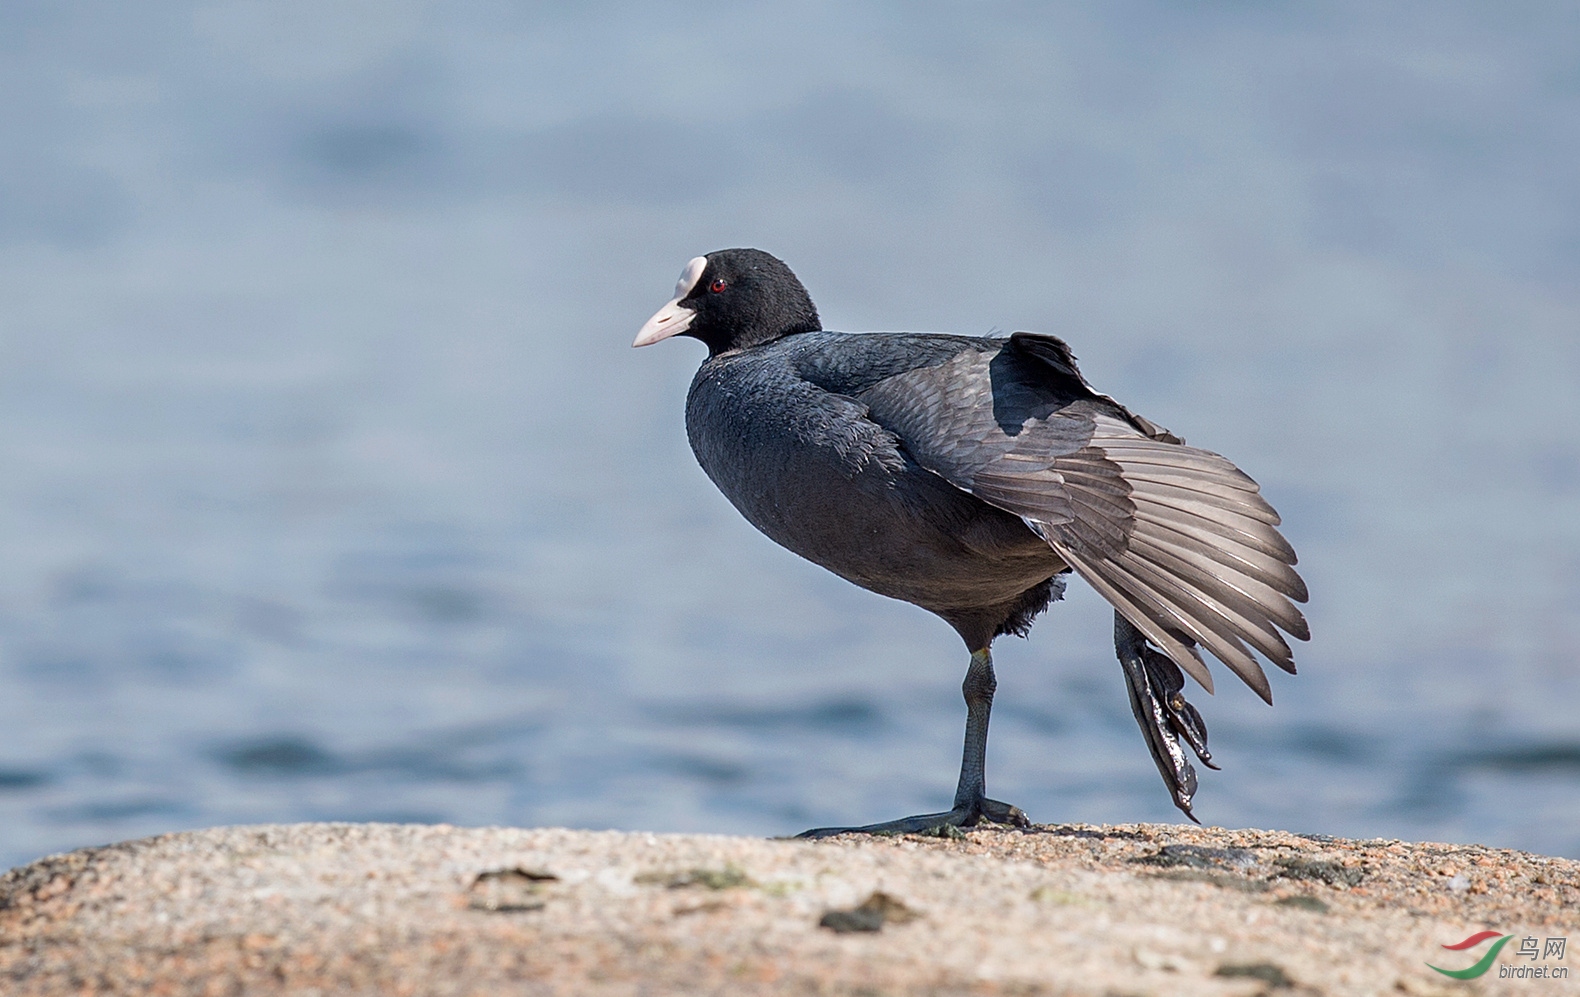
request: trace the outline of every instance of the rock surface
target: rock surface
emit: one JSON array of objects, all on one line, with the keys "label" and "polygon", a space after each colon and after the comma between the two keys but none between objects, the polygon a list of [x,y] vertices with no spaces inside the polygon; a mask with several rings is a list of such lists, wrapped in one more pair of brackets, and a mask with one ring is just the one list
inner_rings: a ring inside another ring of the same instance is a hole
[{"label": "rock surface", "polygon": [[[169,835],[41,859],[0,877],[0,991],[6,994],[299,995],[1017,994],[1355,994],[1572,993],[1576,979],[1500,979],[1498,967],[1468,984],[1447,979],[1426,966],[1469,967],[1487,946],[1456,952],[1441,948],[1486,928],[1517,935],[1580,937],[1580,862],[1481,847],[1352,840],[1166,825],[1074,826],[973,830],[958,838],[847,836],[816,843],[711,836],[397,825],[310,824],[225,828]],[[1533,964],[1568,968],[1580,954]],[[1509,944],[1498,964],[1524,964]]]}]

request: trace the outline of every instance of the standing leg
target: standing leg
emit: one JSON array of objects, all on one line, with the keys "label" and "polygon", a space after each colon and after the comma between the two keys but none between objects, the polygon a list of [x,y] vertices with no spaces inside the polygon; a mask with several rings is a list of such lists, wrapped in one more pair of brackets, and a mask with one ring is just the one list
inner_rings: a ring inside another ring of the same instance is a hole
[{"label": "standing leg", "polygon": [[996,690],[996,680],[989,650],[985,648],[972,653],[967,675],[962,684],[962,691],[967,707],[967,712],[962,761],[954,802],[954,810],[971,810],[985,797],[985,751],[993,696]]},{"label": "standing leg", "polygon": [[997,686],[989,649],[985,647],[973,652],[967,675],[962,685],[962,692],[968,709],[961,770],[952,812],[966,811],[974,813],[966,826],[976,825],[979,816],[993,822],[1029,826],[1029,820],[1020,809],[985,797],[985,754],[992,702]]},{"label": "standing leg", "polygon": [[1018,807],[985,798],[985,754],[992,700],[997,686],[988,647],[974,651],[962,689],[967,706],[967,717],[961,769],[953,807],[949,812],[913,816],[883,823],[854,827],[815,828],[802,833],[797,837],[818,838],[848,832],[875,833],[912,833],[946,826],[965,827],[974,826],[982,820],[1022,827],[1030,826],[1030,821]]}]

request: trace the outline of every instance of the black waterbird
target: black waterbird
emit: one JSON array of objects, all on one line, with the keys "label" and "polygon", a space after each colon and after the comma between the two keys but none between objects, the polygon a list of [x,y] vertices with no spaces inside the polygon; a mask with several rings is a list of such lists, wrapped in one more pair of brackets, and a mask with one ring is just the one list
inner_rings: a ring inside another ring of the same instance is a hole
[{"label": "black waterbird", "polygon": [[1026,634],[1035,616],[1060,596],[1073,570],[1115,608],[1115,644],[1136,720],[1176,806],[1190,818],[1197,777],[1179,739],[1211,768],[1205,724],[1183,695],[1183,669],[1211,693],[1213,681],[1197,649],[1209,650],[1270,704],[1270,686],[1252,651],[1293,674],[1293,655],[1279,631],[1305,641],[1310,631],[1295,604],[1308,598],[1292,549],[1276,528],[1280,519],[1249,477],[1216,453],[1195,447],[1088,386],[1063,340],[1021,331],[1004,338],[898,333],[848,334],[824,331],[807,290],[782,261],[757,249],[728,249],[689,260],[670,301],[643,326],[633,345],[641,347],[678,334],[700,339],[710,352],[691,384],[685,413],[689,441],[704,471],[745,518],[777,543],[862,587],[930,610],[953,626],[972,655],[962,690],[968,709],[962,767],[952,810],[853,828],[819,828],[804,833],[816,837],[845,831],[910,832],[989,821],[1026,827],[1021,809],[985,796],[984,755],[995,686],[989,646],[999,634]]}]

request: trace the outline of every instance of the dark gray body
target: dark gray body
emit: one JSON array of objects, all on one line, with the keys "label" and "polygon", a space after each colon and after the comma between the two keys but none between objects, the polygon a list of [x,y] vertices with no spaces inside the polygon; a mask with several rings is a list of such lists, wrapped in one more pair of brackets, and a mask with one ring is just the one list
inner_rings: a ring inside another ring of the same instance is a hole
[{"label": "dark gray body", "polygon": [[1252,480],[1222,456],[1193,447],[1086,385],[1065,343],[1053,337],[1019,332],[1006,339],[896,333],[852,334],[809,331],[714,354],[699,369],[687,401],[688,434],[701,466],[744,516],[773,540],[865,588],[927,608],[950,622],[974,651],[999,633],[1023,633],[1035,615],[1063,589],[1058,574],[1071,568],[1095,587],[1138,631],[1210,690],[1212,681],[1196,647],[1209,649],[1267,700],[1272,693],[1252,649],[1292,672],[1293,658],[1279,630],[1306,639],[1306,622],[1293,604],[1307,596],[1275,513]]},{"label": "dark gray body", "polygon": [[[813,332],[709,359],[697,372],[686,403],[688,436],[701,467],[745,518],[779,544],[867,589],[926,608],[952,623],[972,650],[985,646],[998,631],[1023,628],[1061,588],[1048,582],[1069,568],[1061,557],[1020,517],[988,504],[917,461],[918,441],[906,435],[924,428],[927,395],[947,387],[956,405],[994,414],[994,422],[1018,431],[1023,423],[1088,399],[1052,378],[1034,361],[1007,356],[995,364],[1009,340],[934,335]],[[1064,449],[1079,449],[1090,437],[1090,423],[1070,419]]]}]

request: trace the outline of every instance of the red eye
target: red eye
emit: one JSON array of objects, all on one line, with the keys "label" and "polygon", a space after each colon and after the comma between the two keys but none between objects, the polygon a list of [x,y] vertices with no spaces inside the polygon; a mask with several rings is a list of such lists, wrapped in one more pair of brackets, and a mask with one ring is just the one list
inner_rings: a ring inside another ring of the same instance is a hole
[{"label": "red eye", "polygon": [[727,282],[721,278],[716,278],[710,285],[710,291],[713,293],[722,293],[727,287]]}]

